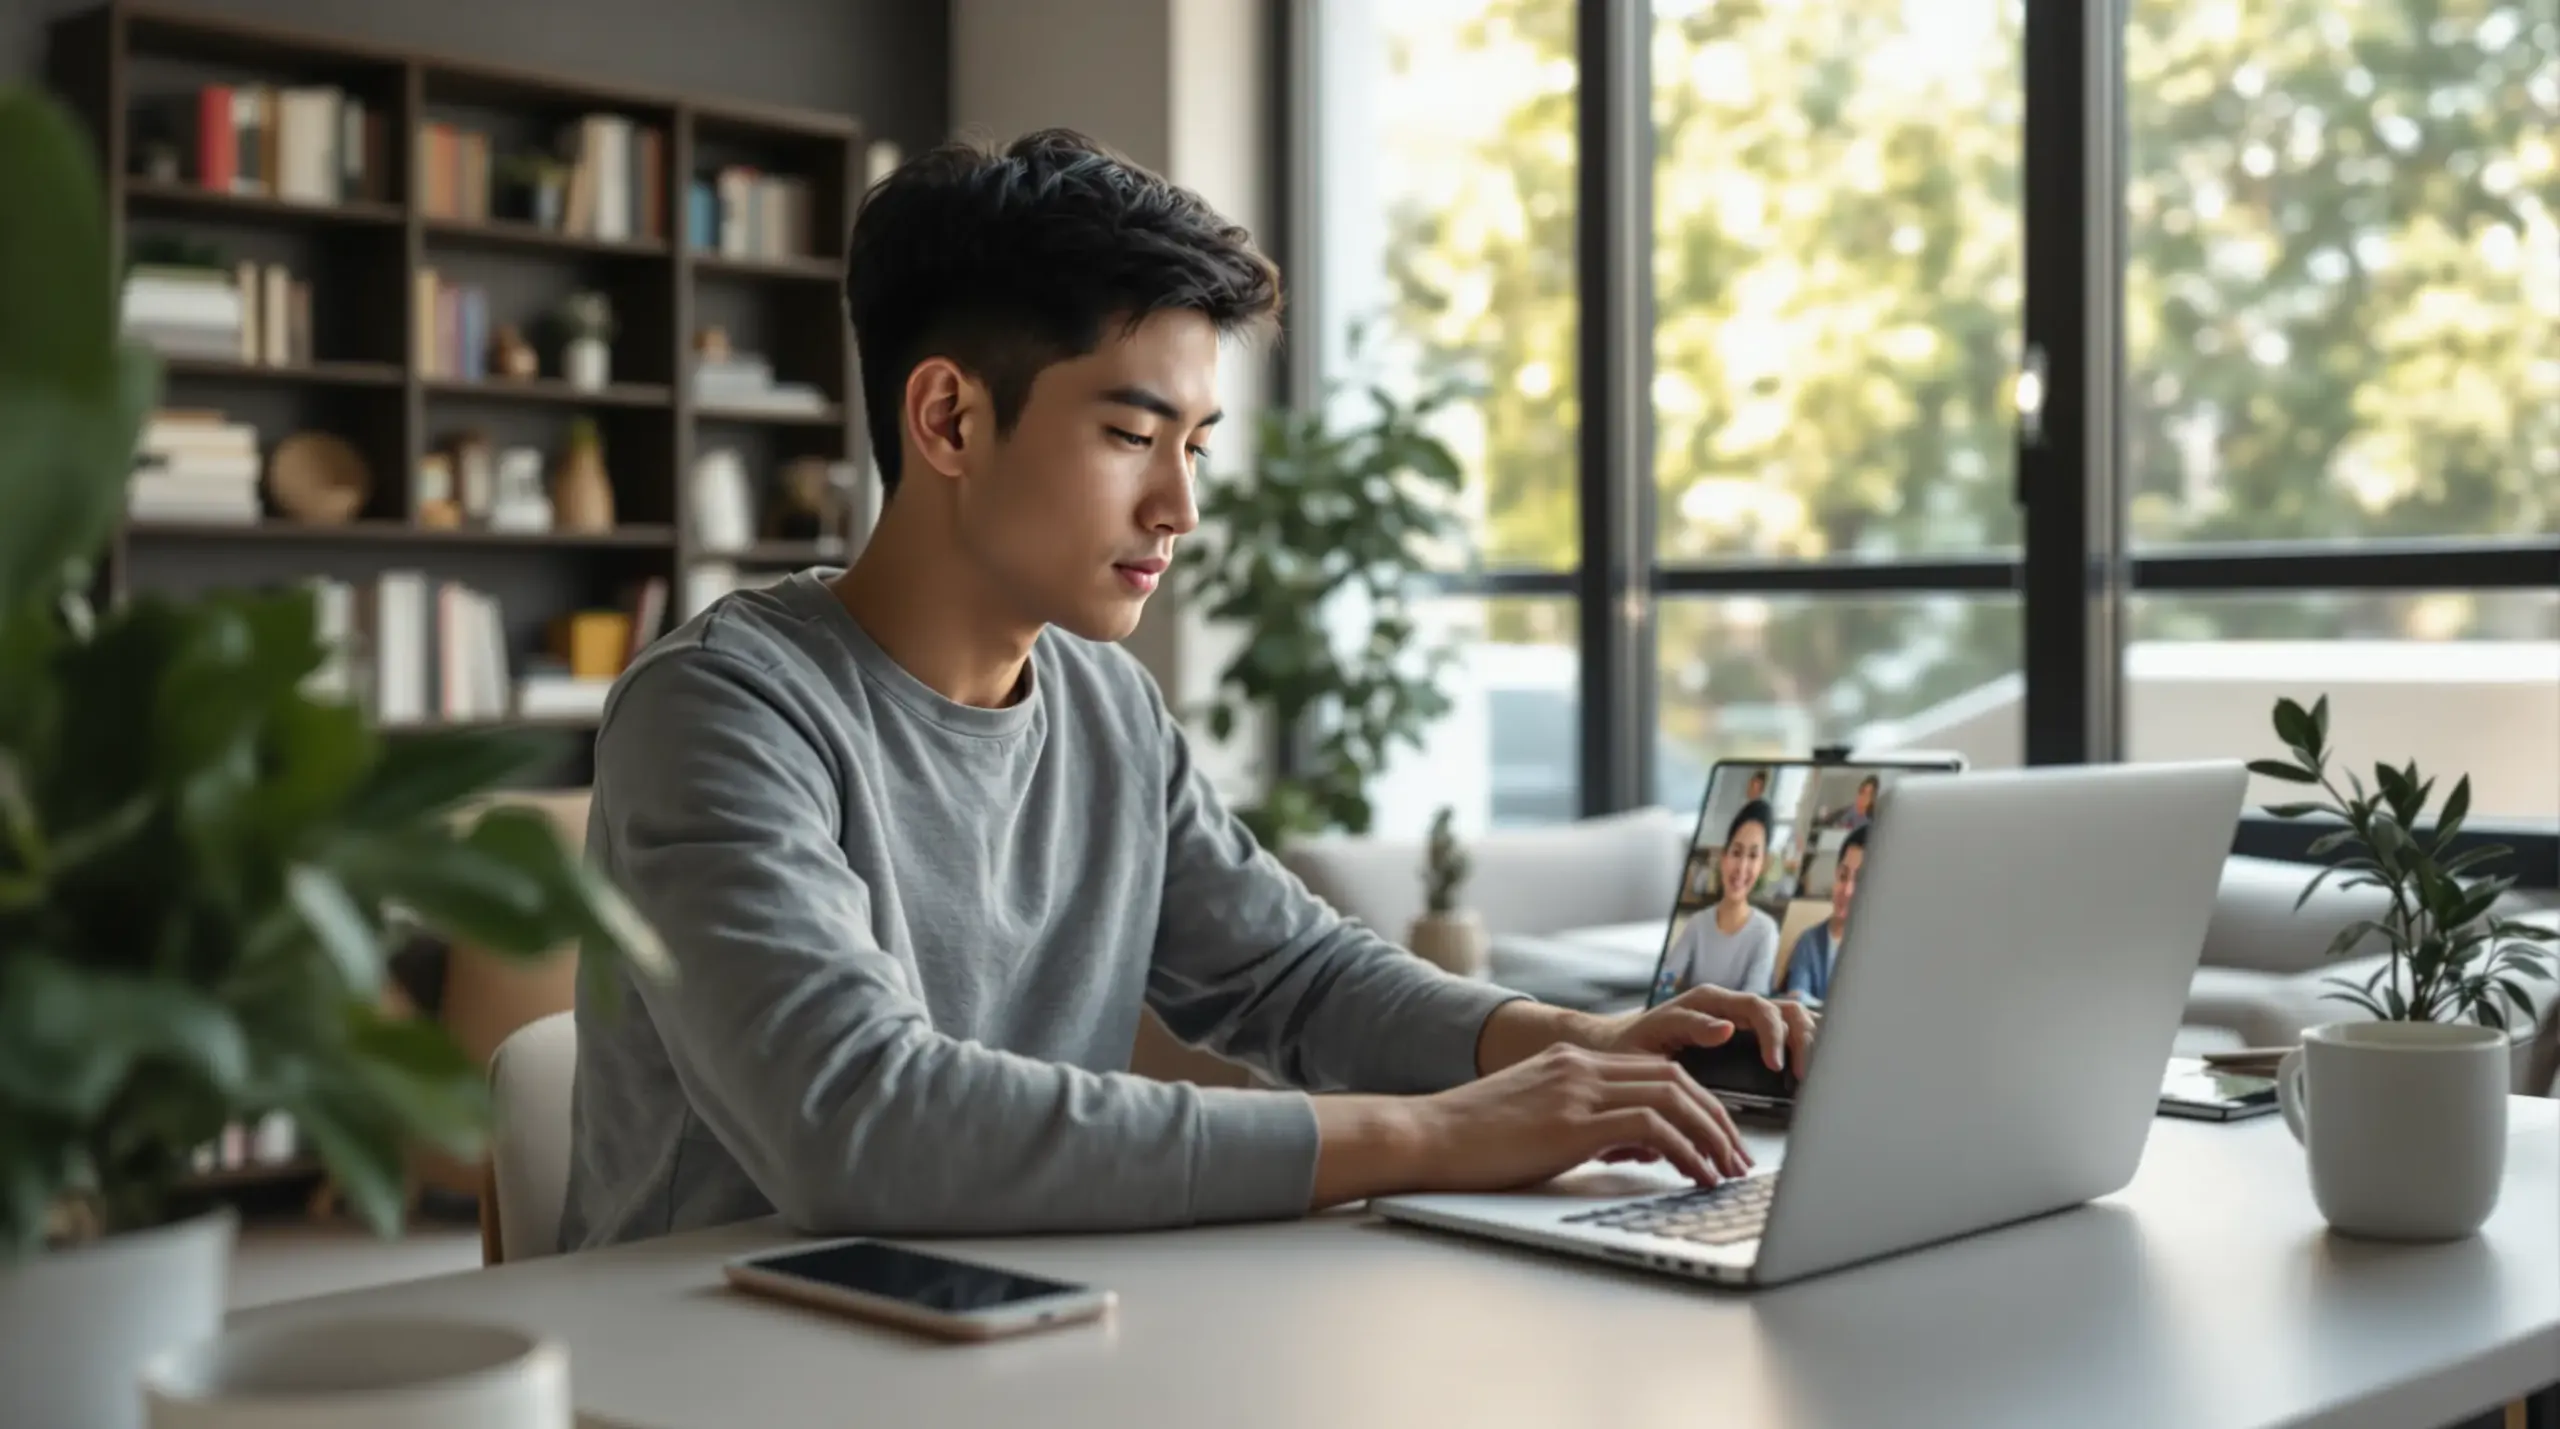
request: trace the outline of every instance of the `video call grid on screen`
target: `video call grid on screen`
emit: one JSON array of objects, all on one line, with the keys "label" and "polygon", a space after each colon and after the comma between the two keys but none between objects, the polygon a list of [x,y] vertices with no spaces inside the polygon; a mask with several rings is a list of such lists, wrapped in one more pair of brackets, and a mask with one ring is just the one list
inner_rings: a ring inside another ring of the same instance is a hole
[{"label": "video call grid on screen", "polygon": [[1677,904],[1666,928],[1663,955],[1666,961],[1688,920],[1721,901],[1721,855],[1732,822],[1755,798],[1769,803],[1772,818],[1763,873],[1747,900],[1779,924],[1781,953],[1790,953],[1805,927],[1830,920],[1834,878],[1843,844],[1871,818],[1874,805],[1899,778],[1912,773],[1944,772],[1961,767],[1953,761],[1919,760],[1897,763],[1859,761],[1831,764],[1776,761],[1721,761],[1712,769],[1682,876]]}]

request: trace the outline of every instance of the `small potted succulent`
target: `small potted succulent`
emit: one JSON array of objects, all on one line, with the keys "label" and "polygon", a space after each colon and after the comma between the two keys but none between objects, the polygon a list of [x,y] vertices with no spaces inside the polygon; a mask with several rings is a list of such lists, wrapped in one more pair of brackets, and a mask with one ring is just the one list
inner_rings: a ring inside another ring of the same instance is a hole
[{"label": "small potted succulent", "polygon": [[565,300],[554,316],[560,345],[563,376],[572,387],[582,391],[601,391],[611,382],[611,343],[615,333],[615,317],[610,300],[600,292],[585,289]]},{"label": "small potted succulent", "polygon": [[1483,977],[1489,969],[1489,939],[1479,916],[1458,901],[1471,872],[1471,860],[1454,829],[1454,809],[1443,805],[1435,815],[1427,842],[1424,866],[1425,912],[1411,928],[1407,944],[1416,955],[1458,976]]}]

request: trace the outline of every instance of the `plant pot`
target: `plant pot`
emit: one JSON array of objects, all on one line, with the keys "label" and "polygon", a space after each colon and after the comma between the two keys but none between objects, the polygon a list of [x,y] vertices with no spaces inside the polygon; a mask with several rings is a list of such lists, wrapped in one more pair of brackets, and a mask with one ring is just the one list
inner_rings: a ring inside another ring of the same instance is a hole
[{"label": "plant pot", "polygon": [[565,344],[563,354],[564,378],[571,387],[583,391],[600,391],[609,385],[611,364],[609,345],[601,338],[583,337],[570,340]]},{"label": "plant pot", "polygon": [[1424,915],[1413,924],[1408,939],[1409,950],[1443,970],[1462,977],[1483,978],[1489,969],[1489,938],[1477,914],[1469,908],[1444,913]]},{"label": "plant pot", "polygon": [[570,1429],[574,1422],[567,1353],[560,1343],[508,1326],[436,1319],[359,1319],[257,1325],[180,1348],[155,1358],[141,1378],[139,1397],[150,1405],[152,1429]]},{"label": "plant pot", "polygon": [[225,1208],[183,1222],[112,1236],[82,1247],[43,1253],[0,1272],[0,1382],[9,1424],[140,1429],[144,1402],[137,1386],[143,1365],[165,1351],[213,1336],[221,1329],[237,1223],[235,1212]]}]

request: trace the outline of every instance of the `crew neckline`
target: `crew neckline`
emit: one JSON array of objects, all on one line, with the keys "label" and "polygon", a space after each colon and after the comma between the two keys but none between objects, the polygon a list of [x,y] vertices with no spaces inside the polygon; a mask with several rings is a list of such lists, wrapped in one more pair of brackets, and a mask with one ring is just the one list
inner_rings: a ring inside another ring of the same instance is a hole
[{"label": "crew neckline", "polygon": [[974,707],[951,699],[922,682],[879,645],[830,588],[829,582],[842,573],[839,568],[814,568],[790,576],[786,585],[792,602],[839,633],[862,674],[882,692],[915,715],[939,727],[971,737],[993,738],[1013,735],[1030,727],[1037,717],[1040,689],[1037,678],[1038,644],[1025,666],[1020,698],[1001,708]]}]

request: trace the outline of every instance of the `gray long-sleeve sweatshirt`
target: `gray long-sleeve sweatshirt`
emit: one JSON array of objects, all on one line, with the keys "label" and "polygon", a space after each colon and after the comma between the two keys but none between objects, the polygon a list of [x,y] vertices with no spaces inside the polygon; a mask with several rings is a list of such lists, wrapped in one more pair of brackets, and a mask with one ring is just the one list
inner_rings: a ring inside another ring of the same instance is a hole
[{"label": "gray long-sleeve sweatshirt", "polygon": [[1426,1093],[1471,1078],[1481,1023],[1510,994],[1445,976],[1332,911],[1269,857],[1218,802],[1146,673],[1122,651],[1049,631],[1037,640],[1023,697],[1002,710],[956,705],[904,672],[849,617],[818,572],[727,599],[653,646],[616,687],[598,741],[588,854],[660,930],[677,967],[673,983],[621,982],[618,1011],[581,997],[564,1249],[606,1244],[769,1213],[809,1233],[945,1233],[1137,1228],[1300,1214],[1312,1192],[1318,1132],[1304,1094],[1160,1084],[1125,1072],[1142,1003],[1156,1007],[1173,1031],[1307,1089]]}]

